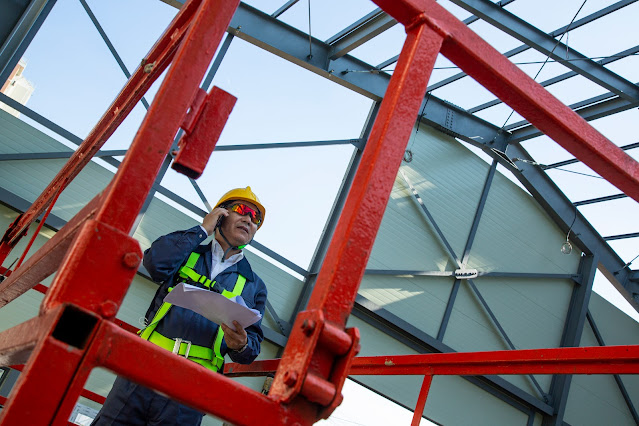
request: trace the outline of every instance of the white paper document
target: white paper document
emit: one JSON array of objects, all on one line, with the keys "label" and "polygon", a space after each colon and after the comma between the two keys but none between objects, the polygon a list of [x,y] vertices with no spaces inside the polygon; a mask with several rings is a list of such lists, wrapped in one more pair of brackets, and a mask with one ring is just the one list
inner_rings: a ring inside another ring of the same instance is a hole
[{"label": "white paper document", "polygon": [[261,317],[260,311],[248,308],[240,295],[229,299],[218,293],[187,284],[179,283],[163,300],[171,304],[192,310],[197,313],[218,324],[225,324],[233,328],[233,320],[237,321],[244,329],[258,321]]}]

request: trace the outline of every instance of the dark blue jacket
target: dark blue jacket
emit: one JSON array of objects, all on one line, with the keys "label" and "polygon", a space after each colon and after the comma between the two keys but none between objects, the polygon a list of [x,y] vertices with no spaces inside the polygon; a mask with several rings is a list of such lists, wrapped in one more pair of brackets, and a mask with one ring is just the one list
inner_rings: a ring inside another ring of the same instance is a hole
[{"label": "dark blue jacket", "polygon": [[[168,288],[175,286],[179,270],[185,263],[192,252],[202,253],[193,269],[198,273],[210,277],[212,244],[200,245],[208,236],[199,225],[188,230],[174,232],[159,238],[145,251],[143,263],[153,280],[160,285],[146,314],[147,324],[151,321],[168,293]],[[217,324],[190,310],[173,305],[168,313],[159,323],[155,330],[166,337],[187,339],[193,344],[212,348],[218,328]],[[233,291],[239,273],[247,279],[242,293],[242,297],[249,308],[257,309],[264,316],[267,291],[264,283],[252,270],[247,259],[242,259],[213,278],[216,288]],[[263,334],[260,320],[246,329],[248,337],[248,347],[240,353],[228,349],[225,342],[222,343],[221,355],[228,353],[233,362],[249,364],[259,355]]]}]

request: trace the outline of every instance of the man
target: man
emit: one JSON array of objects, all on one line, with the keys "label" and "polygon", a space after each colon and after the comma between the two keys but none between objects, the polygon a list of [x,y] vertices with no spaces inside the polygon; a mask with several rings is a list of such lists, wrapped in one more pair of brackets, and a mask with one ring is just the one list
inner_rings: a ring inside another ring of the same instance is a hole
[{"label": "man", "polygon": [[[248,307],[259,310],[263,317],[267,293],[265,284],[252,270],[242,251],[262,224],[265,216],[265,209],[250,187],[234,189],[224,194],[200,225],[187,230],[174,232],[157,239],[144,253],[144,265],[154,281],[160,285],[146,314],[147,327],[141,331],[141,337],[149,341],[214,371],[222,371],[225,353],[235,362],[249,365],[259,354],[263,334],[260,321],[244,329],[235,321],[231,324],[216,324],[193,311],[163,302],[165,297],[177,283],[183,282],[220,293],[227,297],[241,295]],[[102,409],[94,421],[94,425],[199,425],[204,414],[118,376]],[[214,240],[207,245],[199,245],[211,234],[215,234]],[[212,398],[222,397],[211,390]]]}]

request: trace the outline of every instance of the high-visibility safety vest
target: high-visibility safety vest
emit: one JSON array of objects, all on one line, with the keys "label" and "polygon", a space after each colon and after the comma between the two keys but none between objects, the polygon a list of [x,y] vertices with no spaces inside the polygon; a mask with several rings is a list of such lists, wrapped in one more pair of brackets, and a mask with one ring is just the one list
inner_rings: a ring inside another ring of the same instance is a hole
[{"label": "high-visibility safety vest", "polygon": [[[220,325],[218,329],[214,343],[212,348],[197,345],[193,345],[189,342],[165,337],[155,330],[159,322],[168,312],[172,304],[164,302],[154,316],[153,320],[142,330],[139,333],[142,338],[151,342],[168,350],[173,351],[179,355],[187,356],[187,358],[207,368],[217,372],[222,366],[224,362],[224,358],[221,354],[221,345],[224,333]],[[179,271],[179,282],[194,283],[200,283],[211,290],[217,281],[212,281],[205,276],[197,273],[193,269],[200,256],[200,253],[191,253],[185,265]],[[221,294],[229,299],[235,296],[241,295],[246,282],[246,278],[239,274],[232,292],[223,289]],[[174,288],[170,287],[169,292]]]}]

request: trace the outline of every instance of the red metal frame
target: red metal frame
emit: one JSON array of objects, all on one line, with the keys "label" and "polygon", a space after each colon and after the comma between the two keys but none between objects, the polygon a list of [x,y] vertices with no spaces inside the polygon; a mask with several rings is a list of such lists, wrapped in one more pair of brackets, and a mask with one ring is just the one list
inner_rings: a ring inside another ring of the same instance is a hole
[{"label": "red metal frame", "polygon": [[[356,329],[345,329],[385,207],[436,58],[440,51],[535,125],[635,200],[639,200],[639,165],[473,33],[433,0],[378,0],[374,1],[407,28],[407,38],[383,101],[306,311],[298,315],[281,360],[261,361],[249,366],[228,365],[228,375],[255,374],[278,370],[268,397],[165,351],[116,326],[113,321],[142,256],[137,242],[128,235],[180,126],[198,143],[185,142],[178,167],[196,175],[215,145],[208,143],[222,127],[204,124],[197,120],[205,102],[213,120],[224,121],[234,101],[229,95],[206,102],[198,86],[238,4],[238,0],[191,0],[186,4],[98,124],[33,206],[12,224],[0,242],[0,260],[4,260],[30,224],[72,180],[118,126],[156,78],[173,62],[114,180],[46,244],[0,285],[0,308],[58,270],[37,317],[0,334],[0,365],[27,363],[0,417],[1,424],[65,424],[91,370],[99,365],[236,424],[310,424],[329,415],[341,401],[341,389],[347,374],[419,374],[425,376],[413,423],[420,419],[433,374],[629,374],[637,374],[638,346],[595,348],[572,348],[519,351],[354,358],[359,349],[359,335]],[[237,410],[228,401],[239,401],[252,410]],[[226,398],[208,398],[209,389]]]}]

